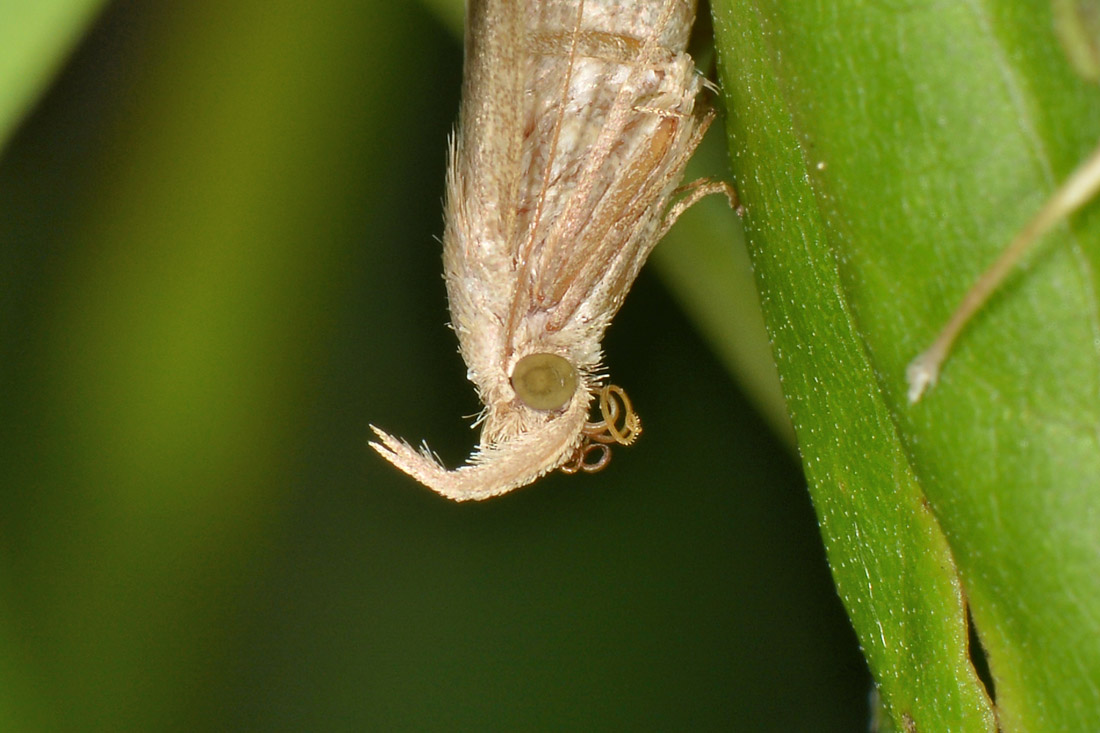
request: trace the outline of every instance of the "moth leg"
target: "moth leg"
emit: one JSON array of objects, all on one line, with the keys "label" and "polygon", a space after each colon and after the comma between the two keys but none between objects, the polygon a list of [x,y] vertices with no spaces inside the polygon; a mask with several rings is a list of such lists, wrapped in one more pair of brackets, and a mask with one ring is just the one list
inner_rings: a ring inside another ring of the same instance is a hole
[{"label": "moth leg", "polygon": [[959,334],[974,315],[987,301],[1015,266],[1037,241],[1055,225],[1093,198],[1100,190],[1100,146],[1093,152],[1050,197],[1043,206],[1002,252],[998,258],[979,278],[972,286],[931,345],[907,366],[908,400],[911,405],[920,400],[925,391],[936,383],[941,368]]},{"label": "moth leg", "polygon": [[[611,448],[612,444],[631,445],[641,432],[641,421],[624,390],[620,386],[608,384],[602,387],[599,394],[599,404],[602,420],[595,422],[587,422],[582,429],[582,440],[568,461],[559,468],[565,473],[574,474],[580,471],[592,474],[603,469],[611,460]],[[597,461],[591,463],[588,459],[594,450],[600,450],[601,454]]]},{"label": "moth leg", "polygon": [[[599,395],[599,405],[602,421],[585,423],[582,433],[588,440],[606,444],[631,445],[641,433],[641,421],[624,390],[616,385],[609,384],[602,388]],[[619,428],[620,416],[624,417]]]},{"label": "moth leg", "polygon": [[695,114],[663,108],[648,106],[634,106],[634,111],[652,114],[658,117],[665,118],[679,119],[681,120],[691,118]]},{"label": "moth leg", "polygon": [[[600,471],[610,463],[611,457],[611,449],[609,445],[601,443],[591,443],[586,440],[579,445],[570,460],[559,468],[562,472],[572,476],[582,470],[587,473],[595,473]],[[589,462],[588,457],[594,450],[598,450],[602,453],[596,462]]]},{"label": "moth leg", "polygon": [[742,210],[738,197],[734,188],[727,182],[701,178],[680,187],[677,192],[687,194],[671,206],[665,215],[657,235],[658,240],[664,237],[681,215],[692,206],[708,195],[721,194],[726,197],[731,208],[740,214]]},{"label": "moth leg", "polygon": [[[599,403],[602,419],[601,423],[609,438],[622,445],[631,445],[641,433],[641,421],[624,390],[616,385],[608,384],[601,389]],[[623,412],[622,428],[618,427],[620,404]]]}]

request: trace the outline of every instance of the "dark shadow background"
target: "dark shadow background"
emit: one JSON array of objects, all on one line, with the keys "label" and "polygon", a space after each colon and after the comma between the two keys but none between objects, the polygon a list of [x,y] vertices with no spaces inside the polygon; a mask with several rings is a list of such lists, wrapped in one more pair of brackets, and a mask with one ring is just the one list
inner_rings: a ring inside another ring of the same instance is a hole
[{"label": "dark shadow background", "polygon": [[598,476],[553,476],[510,496],[478,505],[452,505],[398,474],[366,448],[371,421],[413,441],[426,438],[450,465],[464,458],[476,438],[466,427],[478,406],[447,323],[439,244],[444,156],[461,78],[460,44],[415,4],[246,2],[118,3],[103,16],[55,86],[0,157],[0,702],[4,730],[562,730],[863,730],[869,677],[832,585],[798,465],[753,412],[652,272],[645,270],[605,342],[608,366],[644,418],[644,436]]}]

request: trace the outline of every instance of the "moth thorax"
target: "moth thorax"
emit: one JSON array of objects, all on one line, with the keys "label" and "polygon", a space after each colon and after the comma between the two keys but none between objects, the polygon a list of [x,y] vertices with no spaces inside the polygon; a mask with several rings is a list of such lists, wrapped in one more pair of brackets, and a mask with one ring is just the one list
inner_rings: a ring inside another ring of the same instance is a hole
[{"label": "moth thorax", "polygon": [[570,402],[578,386],[578,372],[568,360],[555,354],[543,353],[526,355],[516,363],[511,378],[511,383],[519,399],[527,406],[539,410],[555,410],[563,408]]}]

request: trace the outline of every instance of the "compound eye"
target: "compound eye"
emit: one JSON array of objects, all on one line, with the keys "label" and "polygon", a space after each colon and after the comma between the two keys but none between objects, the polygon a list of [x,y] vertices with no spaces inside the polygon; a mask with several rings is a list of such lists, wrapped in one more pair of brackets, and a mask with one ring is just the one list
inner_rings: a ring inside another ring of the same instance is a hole
[{"label": "compound eye", "polygon": [[552,410],[564,408],[572,398],[577,389],[578,379],[576,370],[567,360],[557,354],[539,353],[526,356],[519,360],[514,369],[511,379],[512,386],[522,402],[533,409],[542,410]]}]

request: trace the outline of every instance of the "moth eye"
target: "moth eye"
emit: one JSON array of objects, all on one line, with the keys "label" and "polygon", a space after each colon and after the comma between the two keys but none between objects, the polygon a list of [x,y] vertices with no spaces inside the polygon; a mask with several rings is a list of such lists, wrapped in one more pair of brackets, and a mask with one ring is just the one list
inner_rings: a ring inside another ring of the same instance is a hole
[{"label": "moth eye", "polygon": [[551,410],[563,408],[572,398],[577,388],[578,381],[576,369],[564,358],[554,354],[538,353],[523,357],[515,366],[511,379],[512,386],[521,400],[529,407],[540,410]]}]

